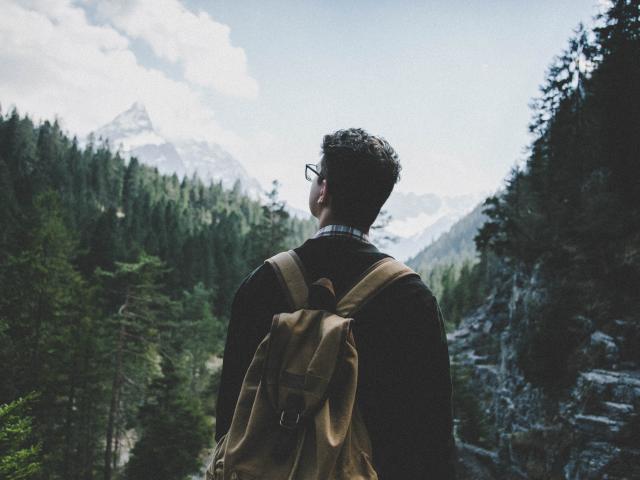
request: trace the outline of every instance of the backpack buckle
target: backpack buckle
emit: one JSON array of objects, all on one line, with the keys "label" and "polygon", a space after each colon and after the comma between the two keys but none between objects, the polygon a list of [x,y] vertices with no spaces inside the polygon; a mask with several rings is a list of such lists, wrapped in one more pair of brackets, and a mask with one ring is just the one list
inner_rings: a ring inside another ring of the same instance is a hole
[{"label": "backpack buckle", "polygon": [[279,423],[280,426],[286,429],[292,430],[295,429],[300,422],[301,416],[300,412],[294,411],[289,411],[295,415],[295,419],[289,416],[288,415],[287,410],[282,410]]}]

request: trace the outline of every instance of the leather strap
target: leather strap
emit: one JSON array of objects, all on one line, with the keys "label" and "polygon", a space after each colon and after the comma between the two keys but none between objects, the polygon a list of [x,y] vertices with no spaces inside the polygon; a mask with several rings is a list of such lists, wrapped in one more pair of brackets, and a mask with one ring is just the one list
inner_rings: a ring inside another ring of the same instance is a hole
[{"label": "leather strap", "polygon": [[[401,262],[391,257],[386,257],[375,263],[366,270],[352,288],[347,291],[338,302],[336,313],[343,317],[351,317],[368,301],[393,282],[407,275],[417,275],[417,273]],[[309,292],[307,275],[299,258],[292,249],[275,255],[266,261],[273,266],[281,286],[286,293],[288,302],[293,311],[306,307]]]},{"label": "leather strap", "polygon": [[266,260],[273,266],[281,286],[285,292],[290,306],[294,311],[306,306],[308,295],[308,284],[304,268],[298,256],[293,249],[288,251],[279,253]]},{"label": "leather strap", "polygon": [[352,317],[366,302],[372,298],[383,289],[395,281],[407,275],[417,275],[417,273],[410,268],[399,261],[390,257],[387,257],[375,263],[363,273],[360,280],[339,300],[337,307],[337,314],[343,317]]}]

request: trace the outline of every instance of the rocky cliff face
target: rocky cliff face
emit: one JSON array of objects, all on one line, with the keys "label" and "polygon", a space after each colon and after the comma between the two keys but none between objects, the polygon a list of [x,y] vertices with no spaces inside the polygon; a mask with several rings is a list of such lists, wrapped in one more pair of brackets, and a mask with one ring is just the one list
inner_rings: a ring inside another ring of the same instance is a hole
[{"label": "rocky cliff face", "polygon": [[470,373],[470,386],[489,431],[483,445],[475,445],[458,438],[460,462],[459,479],[623,479],[640,478],[640,368],[637,362],[637,349],[640,345],[640,318],[589,319],[577,316],[571,324],[576,326],[573,334],[580,338],[579,347],[570,357],[577,373],[569,386],[552,393],[527,381],[518,364],[516,347],[526,336],[531,320],[529,313],[530,305],[544,300],[545,290],[534,268],[534,274],[506,273],[482,306],[463,320],[457,330],[448,335],[453,368],[466,368]]}]

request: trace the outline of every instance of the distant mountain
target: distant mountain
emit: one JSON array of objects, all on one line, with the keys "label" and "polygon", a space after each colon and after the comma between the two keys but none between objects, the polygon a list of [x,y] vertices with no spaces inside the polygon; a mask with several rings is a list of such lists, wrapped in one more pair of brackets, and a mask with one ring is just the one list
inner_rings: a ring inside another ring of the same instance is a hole
[{"label": "distant mountain", "polygon": [[417,194],[412,192],[406,193],[397,191],[393,191],[386,203],[384,209],[393,213],[393,219],[396,221],[406,220],[421,214],[437,214],[442,207],[444,202],[443,199],[435,194]]},{"label": "distant mountain", "polygon": [[457,221],[447,232],[443,234],[435,241],[422,250],[415,256],[407,260],[407,264],[416,271],[423,272],[432,269],[437,265],[449,263],[459,263],[467,259],[473,259],[476,255],[476,251],[474,238],[478,230],[488,218],[482,213],[483,207],[481,202],[469,213]]},{"label": "distant mountain", "polygon": [[240,180],[242,186],[246,191],[258,193],[262,193],[262,189],[258,181],[250,176],[240,162],[218,144],[203,141],[189,140],[176,143],[176,147],[190,175],[196,173],[205,183],[222,181],[224,187],[232,188],[236,180]]},{"label": "distant mountain", "polygon": [[396,237],[397,242],[386,244],[384,250],[395,257],[404,261],[418,253],[447,231],[460,219],[469,213],[485,195],[481,194],[468,194],[457,196],[440,196],[433,194],[424,194],[420,195],[413,193],[393,192],[383,209],[391,216],[391,221],[382,233]]},{"label": "distant mountain", "polygon": [[115,117],[109,124],[105,125],[96,131],[95,135],[99,137],[108,138],[110,142],[117,144],[123,143],[124,148],[128,149],[150,144],[158,145],[166,142],[162,137],[155,132],[148,114],[143,104],[136,102],[129,109]]},{"label": "distant mountain", "polygon": [[216,143],[195,139],[172,142],[164,138],[154,127],[147,111],[143,104],[136,102],[127,110],[116,117],[109,123],[101,127],[93,133],[95,137],[108,140],[111,147],[118,150],[126,157],[135,156],[143,163],[157,168],[160,173],[171,175],[175,173],[180,177],[186,175],[190,177],[195,173],[205,183],[221,181],[224,187],[232,189],[236,181],[240,181],[241,186],[244,191],[254,197],[263,195],[262,189],[258,181],[250,176],[238,160]]}]

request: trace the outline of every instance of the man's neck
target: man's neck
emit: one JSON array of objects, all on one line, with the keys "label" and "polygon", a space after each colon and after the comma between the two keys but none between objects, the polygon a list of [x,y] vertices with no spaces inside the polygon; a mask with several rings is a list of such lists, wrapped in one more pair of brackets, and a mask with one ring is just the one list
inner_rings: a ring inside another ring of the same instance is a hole
[{"label": "man's neck", "polygon": [[369,233],[369,228],[364,229],[360,226],[354,225],[348,222],[345,222],[335,218],[329,210],[324,210],[321,214],[319,220],[319,229],[329,225],[344,225],[352,227],[357,229],[368,235]]}]

